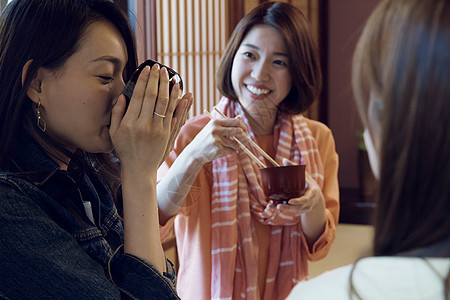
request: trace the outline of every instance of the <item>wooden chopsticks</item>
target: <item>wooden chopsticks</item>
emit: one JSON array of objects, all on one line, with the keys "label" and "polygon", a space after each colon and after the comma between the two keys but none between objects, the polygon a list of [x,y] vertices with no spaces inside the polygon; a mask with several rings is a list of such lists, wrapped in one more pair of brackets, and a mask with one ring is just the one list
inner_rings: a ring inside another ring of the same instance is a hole
[{"label": "wooden chopsticks", "polygon": [[[260,167],[264,168],[268,167],[262,162],[249,150],[235,137],[230,137],[237,142],[243,151],[253,159]],[[214,117],[206,110],[205,109],[204,113],[207,114],[210,119],[214,119]]]},{"label": "wooden chopsticks", "polygon": [[[236,141],[244,152],[252,158],[260,167],[265,168],[267,167],[264,163],[257,158],[252,152],[245,147],[245,145],[240,142],[237,138],[233,136],[232,139]],[[273,159],[261,148],[254,142],[249,138],[247,137],[248,141],[265,157],[274,165],[278,167],[281,166]],[[223,118],[227,119],[227,117],[215,107],[214,108]],[[210,119],[214,119],[214,117],[208,112],[210,111],[204,110],[205,114],[207,114]]]},{"label": "wooden chopsticks", "polygon": [[[279,167],[280,165],[272,158],[257,144],[254,141],[247,137],[248,141],[270,162],[275,166]],[[213,109],[220,114],[223,118],[227,119],[227,116],[226,116],[214,106]]]}]

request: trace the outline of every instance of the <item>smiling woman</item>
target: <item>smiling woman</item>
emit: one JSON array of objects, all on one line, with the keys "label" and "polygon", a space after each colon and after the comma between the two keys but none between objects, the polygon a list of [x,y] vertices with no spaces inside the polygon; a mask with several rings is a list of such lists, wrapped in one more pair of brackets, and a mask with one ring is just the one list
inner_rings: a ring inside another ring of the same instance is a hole
[{"label": "smiling woman", "polygon": [[239,100],[249,117],[249,124],[258,136],[270,135],[272,133],[274,124],[277,116],[278,105],[285,100],[291,90],[292,82],[290,71],[290,63],[289,58],[285,44],[280,34],[279,30],[269,25],[256,25],[249,32],[243,40],[234,57],[231,78],[234,93]]},{"label": "smiling woman", "polygon": [[[331,131],[323,124],[306,118],[302,115],[320,93],[322,82],[319,59],[307,19],[298,9],[286,3],[266,2],[253,10],[239,22],[222,56],[216,76],[218,90],[224,96],[216,106],[218,110],[211,113],[213,120],[206,114],[188,120],[177,139],[175,147],[160,170],[161,179],[158,184],[158,201],[165,230],[171,232],[174,225],[179,255],[179,274],[177,289],[183,299],[284,299],[296,282],[308,277],[307,261],[325,257],[333,241],[339,212],[339,197],[337,177],[338,159]],[[239,151],[239,142],[246,145],[251,153],[263,160],[264,158],[253,144],[258,145],[281,165],[306,164],[306,179],[309,187],[302,196],[288,199],[286,204],[274,205],[264,193],[259,165],[250,159],[247,152]],[[192,278],[197,278],[193,289]]]},{"label": "smiling woman", "polygon": [[[3,10],[0,22],[0,139],[0,268],[7,276],[0,281],[0,295],[9,299],[37,299],[61,297],[79,299],[179,299],[175,290],[175,275],[170,261],[165,258],[159,236],[159,220],[156,196],[156,171],[172,147],[175,138],[185,121],[192,99],[190,93],[181,98],[178,83],[169,93],[169,80],[166,68],[144,68],[138,79],[127,112],[125,98],[121,93],[128,78],[137,67],[134,40],[126,15],[110,0],[14,0]],[[155,111],[165,111],[166,118],[155,116]]]}]

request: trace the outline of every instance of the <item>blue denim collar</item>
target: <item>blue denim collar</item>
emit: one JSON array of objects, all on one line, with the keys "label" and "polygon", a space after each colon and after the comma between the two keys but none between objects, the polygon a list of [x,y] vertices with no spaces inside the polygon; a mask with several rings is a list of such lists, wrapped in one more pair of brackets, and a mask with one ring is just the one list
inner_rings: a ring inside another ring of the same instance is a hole
[{"label": "blue denim collar", "polygon": [[65,172],[78,184],[81,182],[84,175],[83,166],[85,163],[82,159],[78,159],[75,155],[70,162],[67,171],[60,171],[58,165],[29,134],[25,133],[20,135],[18,143],[18,149],[14,156],[12,157],[11,162],[13,166],[13,170],[9,172],[10,174],[24,179],[32,183],[37,186],[42,186],[54,175],[59,171],[61,172]]},{"label": "blue denim collar", "polygon": [[42,148],[29,134],[25,132],[19,135],[17,151],[16,151],[11,159],[11,168],[8,173],[11,175],[15,175],[33,183],[38,186],[43,185],[59,168],[58,164],[49,157]]}]

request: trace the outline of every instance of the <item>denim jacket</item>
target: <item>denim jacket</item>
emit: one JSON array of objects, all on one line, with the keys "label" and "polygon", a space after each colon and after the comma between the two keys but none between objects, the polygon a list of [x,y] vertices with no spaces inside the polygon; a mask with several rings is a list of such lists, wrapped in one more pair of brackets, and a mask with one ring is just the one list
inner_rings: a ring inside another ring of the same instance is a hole
[{"label": "denim jacket", "polygon": [[[172,263],[167,260],[167,273],[162,274],[148,262],[140,258],[123,252],[123,225],[115,207],[110,191],[100,180],[93,169],[80,168],[78,164],[71,162],[67,171],[59,170],[58,165],[48,157],[39,145],[29,135],[23,135],[20,139],[20,147],[13,160],[14,172],[0,170],[0,298],[14,299],[179,299],[175,290],[175,277]],[[83,203],[89,201],[92,207],[93,222],[87,215]]]}]

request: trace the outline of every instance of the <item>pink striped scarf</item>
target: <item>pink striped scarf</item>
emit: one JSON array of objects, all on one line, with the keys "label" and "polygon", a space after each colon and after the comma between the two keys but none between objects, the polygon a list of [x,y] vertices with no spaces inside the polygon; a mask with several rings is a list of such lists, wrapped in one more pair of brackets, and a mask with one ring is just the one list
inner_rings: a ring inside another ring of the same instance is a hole
[{"label": "pink striped scarf", "polygon": [[[268,203],[260,185],[261,181],[259,167],[242,151],[237,154],[232,154],[213,161],[213,173],[214,181],[212,190],[211,217],[212,262],[211,291],[211,299],[284,299],[297,281],[303,279],[308,270],[299,270],[300,261],[306,262],[299,247],[308,247],[301,243],[301,216],[290,212],[277,210],[275,206]],[[298,164],[304,159],[309,173],[322,188],[323,184],[323,167],[316,142],[302,115],[282,115],[274,128],[274,140],[277,148],[275,160],[281,164],[284,157]],[[258,246],[251,220],[252,215],[262,223],[271,225],[270,250],[270,258],[267,269],[265,293],[262,297],[257,286],[258,276]],[[256,143],[256,139],[250,127],[240,104],[223,97],[216,107],[228,117],[240,115],[249,129],[248,136]],[[263,156],[248,143],[249,149],[262,160]],[[214,118],[221,118],[219,114],[212,112]]]}]

